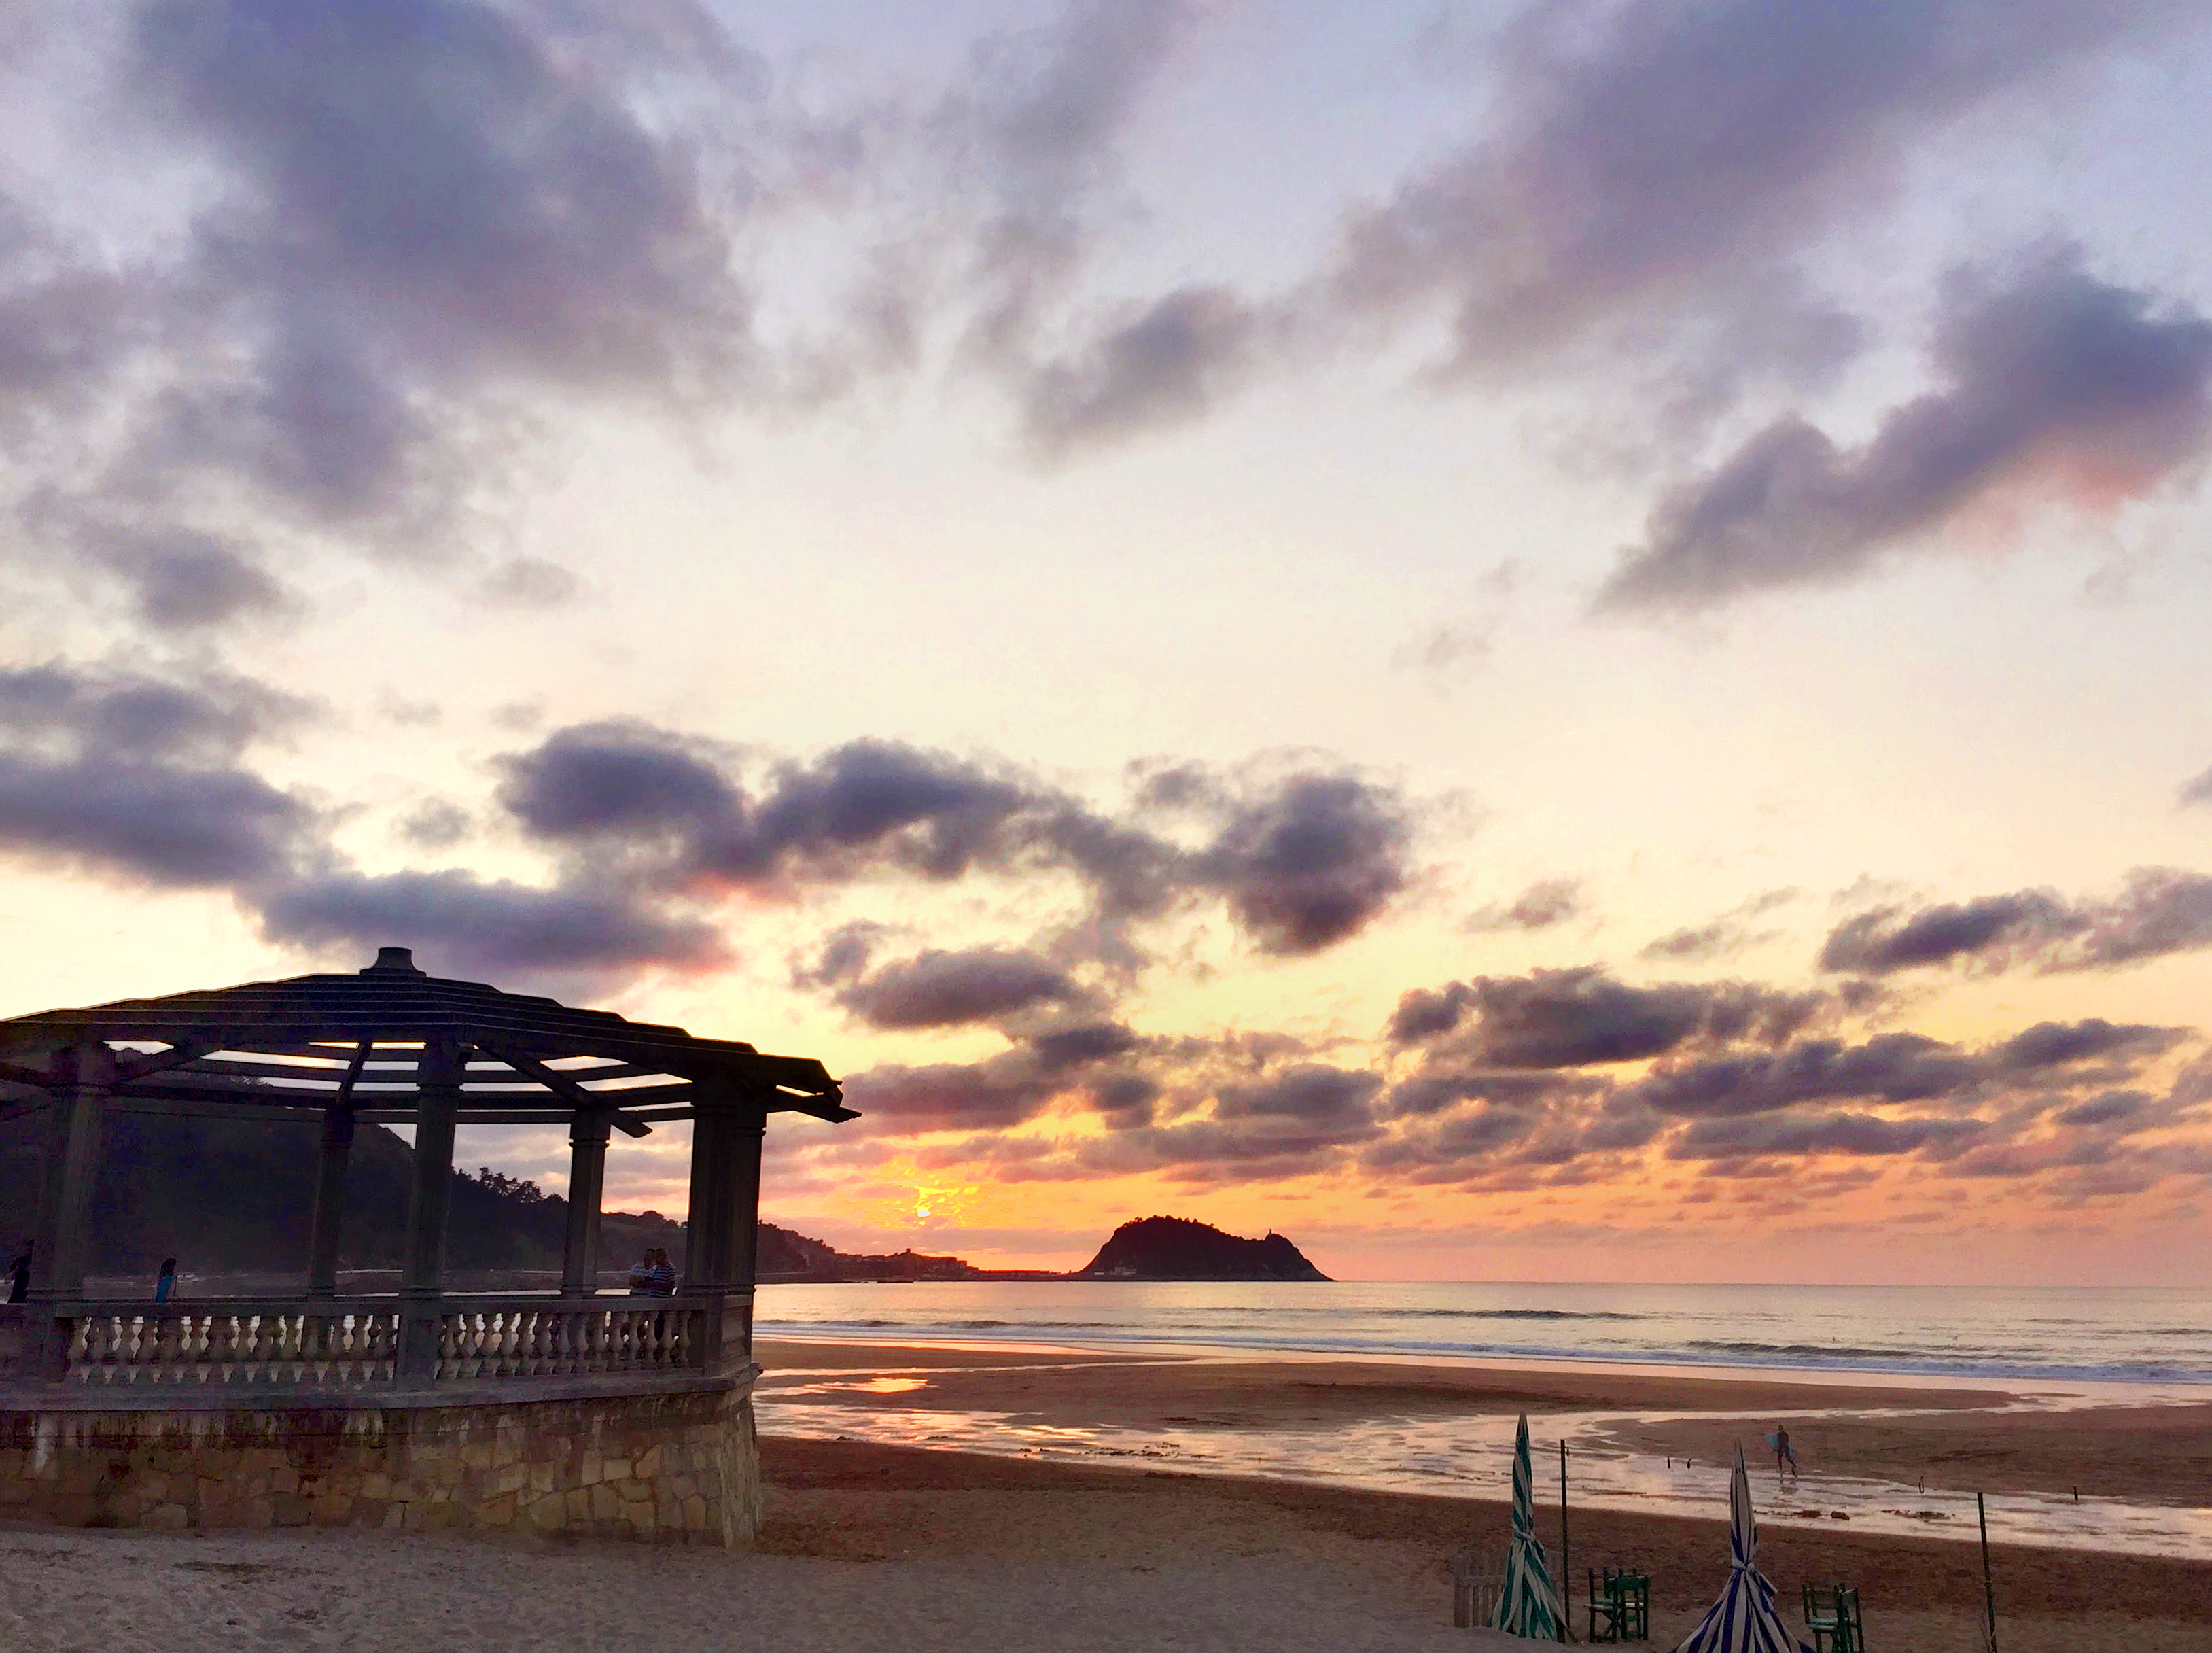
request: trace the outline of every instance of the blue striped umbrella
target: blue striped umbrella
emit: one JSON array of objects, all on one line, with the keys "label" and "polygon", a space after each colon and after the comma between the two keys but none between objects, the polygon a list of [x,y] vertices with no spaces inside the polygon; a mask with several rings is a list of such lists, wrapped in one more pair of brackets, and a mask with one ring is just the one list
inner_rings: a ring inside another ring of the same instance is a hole
[{"label": "blue striped umbrella", "polygon": [[1730,1573],[1722,1596],[1695,1629],[1678,1646],[1674,1653],[1810,1653],[1784,1623],[1775,1607],[1773,1588],[1755,1565],[1756,1530],[1743,1452],[1739,1443],[1730,1487],[1731,1530]]},{"label": "blue striped umbrella", "polygon": [[1512,1539],[1500,1599],[1487,1620],[1488,1626],[1517,1637],[1551,1641],[1565,1641],[1561,1603],[1548,1574],[1545,1553],[1535,1533],[1532,1464],[1528,1419],[1524,1413],[1519,1419],[1516,1441],[1511,1513]]}]

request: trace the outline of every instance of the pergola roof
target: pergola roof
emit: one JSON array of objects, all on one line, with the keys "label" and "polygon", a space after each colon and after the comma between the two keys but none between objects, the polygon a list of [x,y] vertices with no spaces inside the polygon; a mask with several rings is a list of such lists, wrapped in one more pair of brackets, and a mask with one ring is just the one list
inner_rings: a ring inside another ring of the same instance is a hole
[{"label": "pergola roof", "polygon": [[487,1123],[566,1120],[580,1110],[602,1113],[630,1134],[644,1134],[646,1120],[689,1117],[698,1083],[735,1088],[768,1111],[797,1111],[834,1122],[858,1116],[842,1106],[841,1088],[817,1060],[761,1054],[747,1042],[695,1037],[680,1028],[633,1022],[612,1012],[571,1008],[546,998],[505,993],[486,984],[429,976],[413,964],[409,948],[383,947],[375,963],[355,974],[323,974],[0,1019],[0,1082],[46,1088],[66,1071],[47,1064],[55,1052],[94,1042],[118,1048],[116,1097],[162,1111],[223,1113],[349,1104],[365,1119],[410,1119],[419,1100],[418,1070],[425,1046],[448,1043],[465,1050],[459,1108],[462,1121]]}]

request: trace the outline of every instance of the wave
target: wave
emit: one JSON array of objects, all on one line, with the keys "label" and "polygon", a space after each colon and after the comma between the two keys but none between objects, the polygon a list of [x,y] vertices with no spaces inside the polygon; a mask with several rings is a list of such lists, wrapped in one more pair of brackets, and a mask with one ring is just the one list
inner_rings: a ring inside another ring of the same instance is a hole
[{"label": "wave", "polygon": [[1470,1310],[1451,1309],[1401,1309],[1368,1310],[1365,1318],[1462,1319],[1547,1322],[1639,1322],[1652,1318],[1646,1315],[1614,1311],[1586,1311],[1521,1309],[1489,1309]]}]

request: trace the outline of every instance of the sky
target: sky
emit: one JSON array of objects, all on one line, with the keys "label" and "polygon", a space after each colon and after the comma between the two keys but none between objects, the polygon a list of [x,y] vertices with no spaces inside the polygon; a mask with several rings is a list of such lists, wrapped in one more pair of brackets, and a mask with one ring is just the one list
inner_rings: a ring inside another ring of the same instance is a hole
[{"label": "sky", "polygon": [[[848,1249],[951,1251],[989,1266],[1076,1266],[1123,1219],[1161,1212],[1291,1237],[1329,1273],[1359,1278],[2174,1284],[2200,1280],[2212,1226],[2212,709],[2204,619],[2212,611],[2212,240],[2190,185],[2212,172],[2212,16],[2179,0],[873,0],[724,5],[707,0],[124,0],[0,9],[0,1014],[359,966],[397,944],[428,969],[823,1059],[863,1118],[772,1125],[763,1215]],[[684,1127],[612,1152],[609,1205],[682,1210]],[[468,1128],[463,1159],[564,1186],[557,1129]]]}]

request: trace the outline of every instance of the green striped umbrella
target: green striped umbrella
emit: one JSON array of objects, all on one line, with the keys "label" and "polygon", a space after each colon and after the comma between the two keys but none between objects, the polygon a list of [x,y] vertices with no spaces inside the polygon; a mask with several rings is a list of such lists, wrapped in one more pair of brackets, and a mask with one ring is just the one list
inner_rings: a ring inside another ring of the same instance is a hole
[{"label": "green striped umbrella", "polygon": [[1488,1626],[1517,1637],[1559,1642],[1566,1639],[1559,1597],[1549,1576],[1545,1553],[1535,1531],[1532,1464],[1528,1419],[1524,1413],[1519,1419],[1516,1440],[1511,1516],[1512,1538],[1500,1599],[1487,1620]]}]

